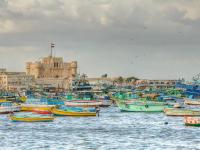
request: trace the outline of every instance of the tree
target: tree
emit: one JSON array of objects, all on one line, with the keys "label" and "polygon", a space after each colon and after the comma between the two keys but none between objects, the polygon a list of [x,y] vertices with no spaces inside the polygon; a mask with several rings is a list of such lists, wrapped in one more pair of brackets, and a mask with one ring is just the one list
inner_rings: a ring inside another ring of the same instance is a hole
[{"label": "tree", "polygon": [[124,78],[120,76],[121,77],[118,77],[116,81],[118,82],[116,83],[122,84],[124,82]]},{"label": "tree", "polygon": [[106,74],[104,74],[100,77],[104,78],[107,78],[108,76],[107,72]]},{"label": "tree", "polygon": [[134,82],[139,79],[133,76],[131,77],[126,78],[126,81],[127,83]]}]

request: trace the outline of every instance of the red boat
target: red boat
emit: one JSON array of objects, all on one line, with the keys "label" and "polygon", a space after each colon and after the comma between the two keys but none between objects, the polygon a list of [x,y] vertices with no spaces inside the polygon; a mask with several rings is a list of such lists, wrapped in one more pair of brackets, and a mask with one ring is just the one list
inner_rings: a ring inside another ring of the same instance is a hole
[{"label": "red boat", "polygon": [[38,114],[51,114],[51,111],[46,110],[42,110],[38,108],[36,108],[31,111],[34,112]]}]

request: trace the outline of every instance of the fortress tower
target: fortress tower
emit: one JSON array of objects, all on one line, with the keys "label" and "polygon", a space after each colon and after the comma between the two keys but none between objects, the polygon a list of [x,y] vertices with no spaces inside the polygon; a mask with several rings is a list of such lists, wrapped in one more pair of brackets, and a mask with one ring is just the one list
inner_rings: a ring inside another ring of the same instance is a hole
[{"label": "fortress tower", "polygon": [[62,57],[57,57],[50,56],[46,57],[43,57],[41,61],[33,62],[27,62],[26,65],[26,69],[27,75],[34,75],[36,79],[39,78],[72,78],[76,76],[77,72],[77,63],[76,61],[68,62],[64,62]]}]

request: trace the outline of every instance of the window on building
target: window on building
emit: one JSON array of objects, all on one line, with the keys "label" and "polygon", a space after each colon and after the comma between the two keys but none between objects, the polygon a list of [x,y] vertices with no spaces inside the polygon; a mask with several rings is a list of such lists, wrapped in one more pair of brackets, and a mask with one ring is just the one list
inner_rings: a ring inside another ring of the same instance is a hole
[{"label": "window on building", "polygon": [[54,68],[58,68],[58,62],[54,62]]}]

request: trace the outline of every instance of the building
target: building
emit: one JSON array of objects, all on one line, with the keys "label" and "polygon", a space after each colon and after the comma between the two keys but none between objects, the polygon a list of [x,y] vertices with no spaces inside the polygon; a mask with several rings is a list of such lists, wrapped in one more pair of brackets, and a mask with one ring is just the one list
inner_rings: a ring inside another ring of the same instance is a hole
[{"label": "building", "polygon": [[135,83],[137,88],[139,88],[143,89],[147,87],[163,88],[168,88],[175,87],[177,82],[179,81],[177,80],[137,80]]},{"label": "building", "polygon": [[58,57],[48,56],[49,57],[45,57],[40,61],[34,62],[30,62],[26,63],[26,69],[27,75],[33,75],[36,79],[36,84],[53,86],[54,87],[60,87],[67,88],[70,83],[77,74],[77,63],[76,61],[68,62],[64,62],[62,57]]},{"label": "building", "polygon": [[77,63],[76,61],[68,62],[64,62],[62,57],[55,57],[50,56],[43,58],[42,61],[34,62],[28,62],[26,65],[27,76],[28,75],[34,75],[36,79],[37,78],[72,78],[76,76],[77,72]]},{"label": "building", "polygon": [[4,68],[0,68],[0,74],[6,72],[6,69]]},{"label": "building", "polygon": [[0,89],[13,90],[18,90],[26,88],[30,87],[29,86],[34,84],[34,76],[28,75],[27,76],[25,72],[7,72],[5,69],[5,71],[0,73]]}]

